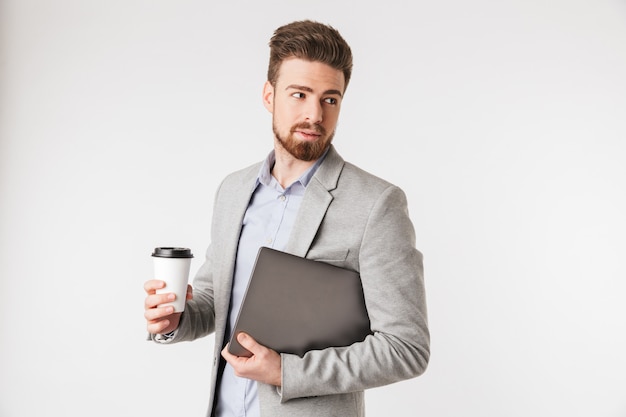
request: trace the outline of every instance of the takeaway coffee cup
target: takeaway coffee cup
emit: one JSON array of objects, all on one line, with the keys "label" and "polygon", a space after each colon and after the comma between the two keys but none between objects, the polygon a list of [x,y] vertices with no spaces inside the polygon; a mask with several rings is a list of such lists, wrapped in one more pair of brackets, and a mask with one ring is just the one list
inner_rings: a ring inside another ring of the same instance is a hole
[{"label": "takeaway coffee cup", "polygon": [[183,312],[185,307],[186,296],[191,260],[193,256],[190,249],[178,247],[157,247],[152,254],[154,269],[154,279],[162,280],[166,283],[165,287],[156,291],[157,294],[166,293],[175,293],[176,297],[175,301],[163,304],[161,306],[173,305],[175,312]]}]

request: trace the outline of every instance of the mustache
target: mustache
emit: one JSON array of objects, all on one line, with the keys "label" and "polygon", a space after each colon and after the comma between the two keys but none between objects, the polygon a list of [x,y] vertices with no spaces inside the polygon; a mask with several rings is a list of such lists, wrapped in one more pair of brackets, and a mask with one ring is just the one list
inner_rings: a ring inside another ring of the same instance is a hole
[{"label": "mustache", "polygon": [[312,130],[316,132],[318,134],[325,136],[326,134],[326,129],[323,127],[319,125],[306,122],[302,122],[295,125],[290,129],[290,133],[294,133],[297,130],[301,129]]}]

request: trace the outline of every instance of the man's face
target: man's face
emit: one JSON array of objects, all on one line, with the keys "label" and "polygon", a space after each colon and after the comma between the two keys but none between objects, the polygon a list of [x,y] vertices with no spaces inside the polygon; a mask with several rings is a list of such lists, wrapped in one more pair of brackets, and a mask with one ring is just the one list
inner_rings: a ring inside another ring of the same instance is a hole
[{"label": "man's face", "polygon": [[267,82],[264,89],[264,105],[273,115],[273,128],[277,141],[292,155],[299,160],[312,161],[320,158],[331,142],[335,132],[345,85],[343,72],[320,62],[313,62],[291,57],[281,64],[275,87]]}]

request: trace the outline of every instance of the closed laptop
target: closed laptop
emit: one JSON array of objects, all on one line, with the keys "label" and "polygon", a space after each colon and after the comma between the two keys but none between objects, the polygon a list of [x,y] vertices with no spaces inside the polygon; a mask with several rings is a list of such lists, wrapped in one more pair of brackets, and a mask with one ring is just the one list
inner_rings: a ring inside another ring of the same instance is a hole
[{"label": "closed laptop", "polygon": [[357,272],[321,262],[304,258],[266,247],[260,247],[248,286],[230,340],[229,351],[236,356],[248,356],[252,355],[236,341],[236,335],[243,331],[251,335],[257,342],[280,353],[290,353],[302,356],[308,351],[330,347],[346,346],[363,340],[371,331],[360,278]]}]

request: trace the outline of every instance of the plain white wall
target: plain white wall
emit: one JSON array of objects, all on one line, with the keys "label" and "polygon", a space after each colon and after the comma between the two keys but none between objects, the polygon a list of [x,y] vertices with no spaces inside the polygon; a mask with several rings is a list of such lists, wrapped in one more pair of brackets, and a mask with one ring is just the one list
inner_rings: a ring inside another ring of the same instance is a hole
[{"label": "plain white wall", "polygon": [[157,245],[189,245],[195,254],[191,273],[199,268],[209,237],[212,199],[218,183],[226,173],[263,158],[271,147],[270,116],[260,103],[268,56],[267,42],[275,27],[296,19],[311,18],[335,25],[352,45],[355,58],[354,76],[345,99],[335,144],[344,158],[402,186],[408,195],[419,247],[424,254],[433,352],[428,371],[419,378],[366,392],[369,416],[626,417],[626,263],[626,4],[619,0],[349,2],[323,1],[300,3],[286,0],[233,2],[142,0],[83,1],[5,0],[1,3],[0,241],[0,417],[61,416],[202,416],[207,402],[213,338],[164,347],[145,342],[142,283],[152,275],[150,252]]}]

